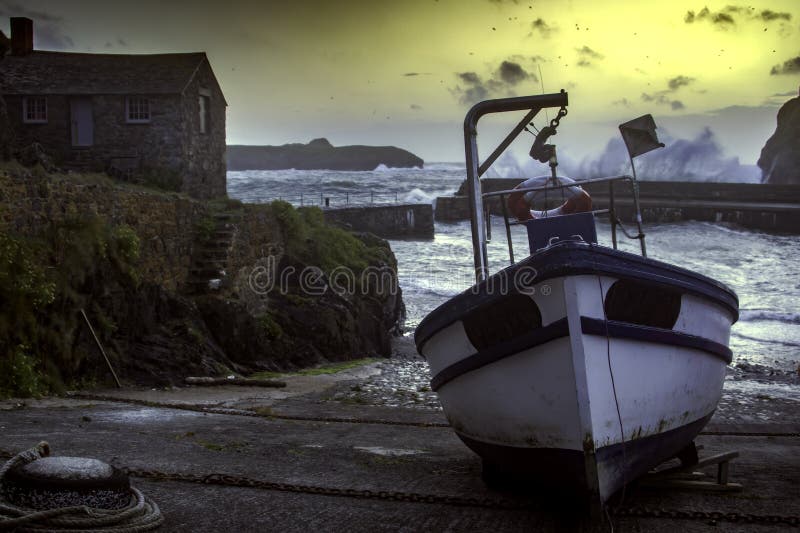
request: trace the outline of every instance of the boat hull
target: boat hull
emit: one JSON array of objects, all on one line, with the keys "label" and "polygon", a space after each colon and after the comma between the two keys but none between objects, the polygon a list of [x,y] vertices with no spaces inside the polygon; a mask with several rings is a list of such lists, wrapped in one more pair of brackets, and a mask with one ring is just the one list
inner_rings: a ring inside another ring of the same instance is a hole
[{"label": "boat hull", "polygon": [[[736,295],[717,283],[674,267],[596,246],[570,244],[535,255],[505,272],[507,277],[527,267],[537,271],[521,288],[517,282],[504,285],[497,278],[461,295],[435,311],[418,328],[416,338],[419,351],[430,363],[433,389],[437,391],[448,420],[464,443],[482,457],[488,470],[512,474],[551,487],[585,492],[603,502],[624,485],[685,448],[711,417],[721,395],[725,368],[732,358],[727,346],[730,328],[736,317]],[[667,310],[645,311],[662,297],[672,302]],[[505,301],[514,311],[508,316],[502,315]],[[502,323],[512,321],[518,325],[503,329]],[[633,283],[634,291],[624,291],[626,283]],[[645,323],[615,320],[620,317]],[[630,301],[644,294],[644,301]]]}]

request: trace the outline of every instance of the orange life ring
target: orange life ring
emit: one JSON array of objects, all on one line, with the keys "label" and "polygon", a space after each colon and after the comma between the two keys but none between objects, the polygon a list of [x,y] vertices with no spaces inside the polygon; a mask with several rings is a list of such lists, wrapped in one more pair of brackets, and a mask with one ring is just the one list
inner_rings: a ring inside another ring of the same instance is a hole
[{"label": "orange life ring", "polygon": [[[563,191],[566,198],[564,203],[553,209],[541,211],[532,209],[533,203],[545,191],[523,191],[510,193],[507,203],[510,213],[520,221],[584,212],[592,211],[592,201],[590,196],[581,186],[576,185],[552,190],[556,195]],[[514,189],[523,189],[537,187],[545,187],[555,179],[550,176],[539,176],[527,180],[517,185]],[[560,176],[555,178],[559,185],[568,185],[576,182],[566,177]]]}]

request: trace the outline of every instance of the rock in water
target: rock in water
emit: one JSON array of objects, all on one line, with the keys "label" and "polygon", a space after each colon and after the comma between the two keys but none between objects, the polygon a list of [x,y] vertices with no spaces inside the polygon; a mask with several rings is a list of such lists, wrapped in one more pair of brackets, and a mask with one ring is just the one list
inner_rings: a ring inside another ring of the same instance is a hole
[{"label": "rock in water", "polygon": [[397,168],[423,167],[424,162],[421,158],[405,150],[391,146],[363,146],[359,145],[334,147],[326,138],[317,138],[306,144],[287,144],[280,146],[256,146],[228,145],[227,150],[227,170],[277,170],[282,169],[317,170],[372,171],[380,165]]},{"label": "rock in water", "polygon": [[777,127],[774,134],[768,139],[762,150],[757,164],[762,169],[762,183],[779,184],[800,184],[800,97],[795,97],[784,104],[779,111],[777,117]]}]

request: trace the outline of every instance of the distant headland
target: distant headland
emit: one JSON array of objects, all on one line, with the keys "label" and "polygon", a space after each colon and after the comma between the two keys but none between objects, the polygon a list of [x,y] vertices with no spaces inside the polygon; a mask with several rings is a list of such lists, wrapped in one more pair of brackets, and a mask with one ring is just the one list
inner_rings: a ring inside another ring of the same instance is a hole
[{"label": "distant headland", "polygon": [[326,138],[317,138],[306,144],[296,143],[277,146],[227,145],[227,170],[278,170],[282,169],[370,171],[381,165],[398,168],[423,167],[424,161],[419,157],[405,150],[391,146],[372,146],[356,145],[334,147]]}]

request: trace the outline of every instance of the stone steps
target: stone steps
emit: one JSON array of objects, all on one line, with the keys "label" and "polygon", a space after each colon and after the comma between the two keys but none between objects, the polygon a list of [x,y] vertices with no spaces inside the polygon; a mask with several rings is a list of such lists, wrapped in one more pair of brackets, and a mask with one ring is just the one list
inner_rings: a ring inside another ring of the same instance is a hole
[{"label": "stone steps", "polygon": [[218,285],[224,278],[226,274],[228,256],[236,231],[236,222],[241,219],[241,214],[232,212],[221,212],[212,214],[215,224],[211,239],[200,243],[196,243],[193,256],[193,260],[186,283],[187,291],[192,294],[202,294],[215,289],[214,285]]}]

